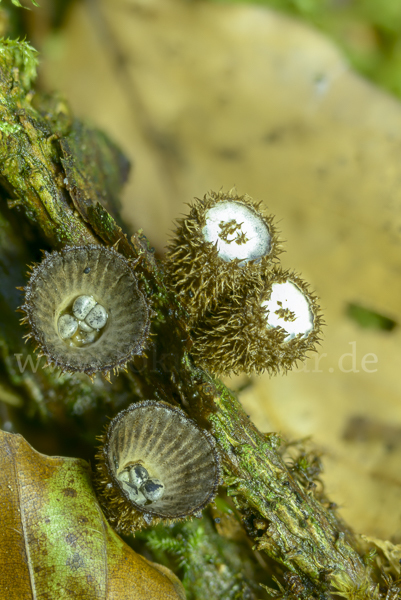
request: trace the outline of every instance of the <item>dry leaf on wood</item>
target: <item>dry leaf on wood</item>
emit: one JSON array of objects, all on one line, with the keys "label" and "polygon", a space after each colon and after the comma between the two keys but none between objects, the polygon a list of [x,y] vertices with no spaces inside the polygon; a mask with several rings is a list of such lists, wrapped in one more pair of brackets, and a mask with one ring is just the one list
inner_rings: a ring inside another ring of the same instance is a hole
[{"label": "dry leaf on wood", "polygon": [[152,563],[134,552],[109,526],[102,513],[91,485],[90,468],[86,462],[80,459],[45,456],[35,451],[22,436],[0,432],[0,565],[0,598],[10,600],[28,600],[38,598],[45,600],[71,599],[138,600],[185,600],[185,593],[180,582],[168,569]]}]

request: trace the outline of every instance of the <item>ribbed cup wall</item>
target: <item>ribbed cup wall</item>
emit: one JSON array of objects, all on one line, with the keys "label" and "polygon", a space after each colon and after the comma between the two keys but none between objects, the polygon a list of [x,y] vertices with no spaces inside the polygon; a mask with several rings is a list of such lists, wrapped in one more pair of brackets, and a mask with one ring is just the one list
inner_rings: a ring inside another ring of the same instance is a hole
[{"label": "ribbed cup wall", "polygon": [[[26,303],[29,310],[29,319],[35,337],[46,350],[46,355],[70,371],[87,371],[109,370],[126,361],[133,355],[140,352],[148,327],[148,309],[143,294],[139,291],[136,278],[127,260],[112,249],[91,245],[91,246],[67,248],[60,253],[52,253],[35,270],[27,291]],[[79,295],[90,295],[105,308],[108,314],[108,320],[97,341],[83,347],[70,346],[59,336],[57,322],[60,315]]]},{"label": "ribbed cup wall", "polygon": [[161,480],[165,487],[163,498],[141,508],[149,513],[168,518],[178,517],[201,510],[216,493],[219,477],[218,457],[211,436],[202,430],[179,409],[160,402],[146,401],[132,406],[112,423],[107,448],[109,469],[113,474],[118,484],[118,476],[128,465],[141,464],[148,470],[150,477],[155,477]]}]

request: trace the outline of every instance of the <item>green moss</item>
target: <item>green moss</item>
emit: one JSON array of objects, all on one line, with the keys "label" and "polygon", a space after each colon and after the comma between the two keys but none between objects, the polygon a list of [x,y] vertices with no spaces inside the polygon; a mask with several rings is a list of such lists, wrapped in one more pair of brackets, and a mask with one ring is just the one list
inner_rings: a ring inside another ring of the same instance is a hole
[{"label": "green moss", "polygon": [[[167,566],[174,570],[178,569],[189,600],[258,600],[266,597],[262,590],[255,582],[259,579],[266,582],[266,576],[249,557],[249,549],[245,544],[232,541],[218,534],[207,513],[200,522],[198,519],[168,528],[161,526],[156,527],[149,533],[139,534],[152,553],[152,559]],[[226,512],[230,511],[225,504]],[[225,503],[220,501],[220,506]]]},{"label": "green moss", "polygon": [[[38,60],[38,53],[28,42],[9,39],[0,39],[0,61],[3,67],[7,66],[11,74],[13,69],[17,69],[18,73],[18,80],[20,85],[20,89],[16,86],[13,91],[15,91],[21,96],[30,90],[34,80],[36,80]],[[16,4],[15,0],[12,2]]]}]

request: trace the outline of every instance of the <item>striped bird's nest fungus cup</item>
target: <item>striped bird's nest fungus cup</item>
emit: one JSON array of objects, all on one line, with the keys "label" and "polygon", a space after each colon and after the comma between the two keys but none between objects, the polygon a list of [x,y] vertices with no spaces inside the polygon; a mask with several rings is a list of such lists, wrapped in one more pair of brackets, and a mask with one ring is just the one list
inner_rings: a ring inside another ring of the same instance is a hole
[{"label": "striped bird's nest fungus cup", "polygon": [[207,309],[216,305],[220,296],[229,293],[234,293],[245,284],[261,285],[261,276],[268,266],[272,265],[280,251],[276,228],[273,222],[273,217],[262,210],[262,202],[256,202],[247,195],[239,196],[234,189],[227,193],[208,193],[202,200],[196,199],[187,218],[178,220],[178,226],[166,254],[166,267],[169,277],[169,283],[175,290],[194,320],[201,317]]},{"label": "striped bird's nest fungus cup", "polygon": [[120,532],[131,533],[151,524],[156,525],[159,521],[172,522],[182,520],[193,515],[199,516],[203,508],[215,498],[221,476],[219,458],[214,439],[207,431],[203,430],[180,409],[160,401],[148,400],[133,404],[114,418],[109,425],[105,435],[100,438],[103,444],[97,456],[97,485],[101,501],[111,524]]},{"label": "striped bird's nest fungus cup", "polygon": [[319,343],[323,321],[317,299],[309,290],[308,285],[294,273],[275,267],[272,271],[266,272],[263,290],[253,289],[244,290],[244,299],[242,304],[232,301],[228,298],[213,311],[209,311],[193,330],[194,345],[191,351],[197,362],[217,375],[242,372],[259,373],[266,371],[270,373],[285,372],[293,367],[297,361],[305,359],[308,351],[316,351],[316,344]]},{"label": "striped bird's nest fungus cup", "polygon": [[25,302],[21,309],[26,315],[22,322],[29,324],[30,332],[26,337],[34,339],[42,355],[46,357],[49,364],[53,364],[64,372],[83,372],[91,377],[97,372],[102,372],[107,378],[111,370],[117,372],[119,368],[125,368],[128,361],[135,355],[142,353],[149,334],[149,309],[145,297],[139,289],[132,263],[113,249],[97,245],[65,247],[62,251],[47,254],[42,262],[34,267],[28,284],[25,289]]}]

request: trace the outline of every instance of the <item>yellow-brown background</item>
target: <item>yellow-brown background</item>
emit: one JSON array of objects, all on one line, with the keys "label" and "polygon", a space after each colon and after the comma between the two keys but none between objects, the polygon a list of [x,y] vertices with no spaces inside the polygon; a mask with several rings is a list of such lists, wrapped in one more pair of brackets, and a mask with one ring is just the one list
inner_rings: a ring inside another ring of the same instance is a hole
[{"label": "yellow-brown background", "polygon": [[[300,369],[280,378],[258,377],[239,397],[256,424],[264,431],[277,430],[294,439],[310,435],[324,452],[325,482],[329,496],[341,506],[344,518],[359,532],[401,542],[401,404],[399,386],[401,364],[400,327],[388,332],[361,328],[345,314],[348,303],[355,302],[401,322],[401,104],[351,71],[341,53],[322,35],[300,23],[260,7],[177,0],[93,0],[75,4],[61,32],[48,34],[43,8],[32,10],[34,40],[42,52],[41,80],[47,88],[62,90],[76,112],[108,132],[121,146],[135,165],[123,197],[124,217],[137,228],[142,227],[156,249],[162,252],[174,219],[187,210],[185,203],[209,190],[228,189],[236,184],[238,191],[264,201],[279,220],[286,251],[282,256],[283,267],[299,270],[320,296],[327,324],[318,368],[313,357]],[[351,370],[351,356],[340,358],[355,349],[357,372],[344,372],[339,365]],[[353,417],[364,417],[365,427],[349,426]],[[366,363],[362,369],[362,358],[374,353],[378,363]],[[234,388],[245,382],[240,378],[228,382]]]}]

